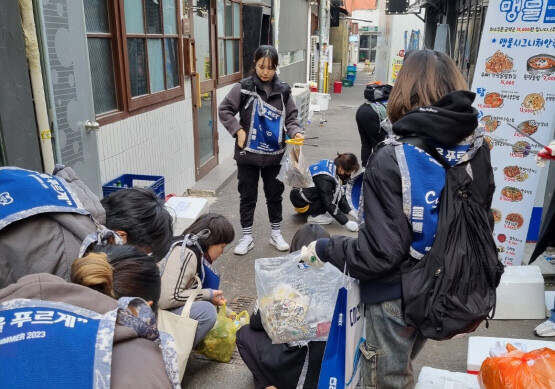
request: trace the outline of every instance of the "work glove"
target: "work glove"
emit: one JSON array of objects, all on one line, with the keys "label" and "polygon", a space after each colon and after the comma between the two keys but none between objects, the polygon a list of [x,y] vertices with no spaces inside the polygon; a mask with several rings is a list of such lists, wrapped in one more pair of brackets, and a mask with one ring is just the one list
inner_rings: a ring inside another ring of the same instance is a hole
[{"label": "work glove", "polygon": [[354,221],[348,221],[345,225],[348,230],[352,232],[357,232],[358,230],[358,223]]},{"label": "work glove", "polygon": [[312,241],[308,246],[303,246],[301,249],[301,261],[314,268],[320,268],[324,266],[324,262],[320,259],[316,253],[316,241]]},{"label": "work glove", "polygon": [[536,160],[536,164],[541,167],[545,167],[546,161],[546,160],[551,159],[555,159],[555,140],[553,140],[550,144],[538,153],[535,158]]},{"label": "work glove", "polygon": [[358,220],[358,212],[354,210],[351,210],[349,213],[349,215],[353,217],[357,222]]}]

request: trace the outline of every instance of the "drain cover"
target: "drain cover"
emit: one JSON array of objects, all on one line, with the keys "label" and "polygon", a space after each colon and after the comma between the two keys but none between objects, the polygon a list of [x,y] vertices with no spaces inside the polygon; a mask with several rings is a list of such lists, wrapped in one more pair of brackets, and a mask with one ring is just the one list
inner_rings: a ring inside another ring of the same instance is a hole
[{"label": "drain cover", "polygon": [[232,299],[232,301],[227,303],[227,306],[232,310],[237,313],[238,313],[244,310],[249,310],[249,308],[255,299],[254,297],[246,296],[239,296]]}]

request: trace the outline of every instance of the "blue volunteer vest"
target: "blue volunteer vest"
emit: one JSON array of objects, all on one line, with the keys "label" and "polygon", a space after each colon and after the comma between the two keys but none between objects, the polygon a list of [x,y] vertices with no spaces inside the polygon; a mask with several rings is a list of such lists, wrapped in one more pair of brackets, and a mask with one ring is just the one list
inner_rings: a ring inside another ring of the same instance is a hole
[{"label": "blue volunteer vest", "polygon": [[87,215],[90,213],[85,210],[76,195],[72,192],[63,179],[50,175],[13,167],[1,167],[0,172],[0,230],[12,223],[41,213],[60,212],[68,212]]}]

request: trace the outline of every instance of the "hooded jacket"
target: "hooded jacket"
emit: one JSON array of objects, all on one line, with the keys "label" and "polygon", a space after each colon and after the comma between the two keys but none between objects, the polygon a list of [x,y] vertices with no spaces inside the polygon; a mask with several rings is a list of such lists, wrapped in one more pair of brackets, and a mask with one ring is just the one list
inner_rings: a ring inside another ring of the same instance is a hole
[{"label": "hooded jacket", "polygon": [[489,149],[483,140],[483,129],[478,127],[477,111],[471,106],[476,94],[466,91],[458,91],[446,95],[431,106],[418,108],[408,113],[393,124],[393,132],[397,137],[386,139],[369,158],[363,181],[363,191],[365,222],[360,228],[357,238],[335,236],[330,239],[319,239],[316,246],[317,254],[323,262],[330,262],[342,270],[346,264],[349,274],[353,277],[361,280],[361,301],[369,305],[400,298],[402,294],[399,267],[402,262],[409,259],[409,251],[412,240],[412,230],[410,222],[404,211],[402,177],[395,149],[404,145],[396,139],[410,135],[421,137],[437,147],[447,149],[471,138],[471,144],[468,152],[475,151],[472,164],[484,173],[473,177],[485,200],[481,205],[491,214],[491,201],[495,187],[490,160]]},{"label": "hooded jacket", "polygon": [[[113,342],[111,373],[111,388],[174,388],[168,377],[163,360],[161,350],[157,344],[150,340],[138,337],[137,333],[132,329],[116,323]],[[80,285],[69,283],[58,277],[50,274],[41,273],[22,277],[18,282],[0,290],[0,303],[19,298],[52,301],[66,303],[103,314],[118,307],[117,301],[109,297],[91,289]]]},{"label": "hooded jacket", "polygon": [[[220,121],[232,136],[236,138],[237,131],[242,128],[248,134],[251,127],[251,121],[253,105],[252,103],[246,107],[240,107],[241,103],[241,92],[242,86],[240,81],[231,89],[218,108]],[[297,117],[298,111],[292,98],[289,98],[284,109],[281,96],[283,92],[289,89],[287,83],[280,81],[276,74],[271,82],[271,91],[267,94],[265,86],[255,73],[252,77],[255,87],[256,93],[260,95],[262,100],[280,110],[285,110],[284,126],[287,134],[291,138],[301,131]],[[235,147],[234,158],[238,164],[244,164],[260,166],[274,166],[280,164],[285,148],[281,153],[271,155],[254,153],[244,150],[238,146],[236,140]],[[239,112],[239,121],[235,116]],[[285,146],[285,137],[281,145]]]}]

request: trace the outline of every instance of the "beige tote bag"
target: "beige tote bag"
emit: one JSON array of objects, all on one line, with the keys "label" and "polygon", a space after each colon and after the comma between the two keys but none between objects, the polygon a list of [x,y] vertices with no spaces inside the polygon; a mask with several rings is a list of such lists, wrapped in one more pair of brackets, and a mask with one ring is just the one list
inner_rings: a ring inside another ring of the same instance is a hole
[{"label": "beige tote bag", "polygon": [[158,326],[159,330],[168,333],[173,337],[175,341],[180,380],[180,382],[183,378],[190,353],[192,349],[198,323],[197,321],[189,317],[190,313],[191,307],[202,287],[199,277],[195,276],[197,283],[197,287],[187,300],[180,316],[169,311],[161,309],[158,310]]}]

